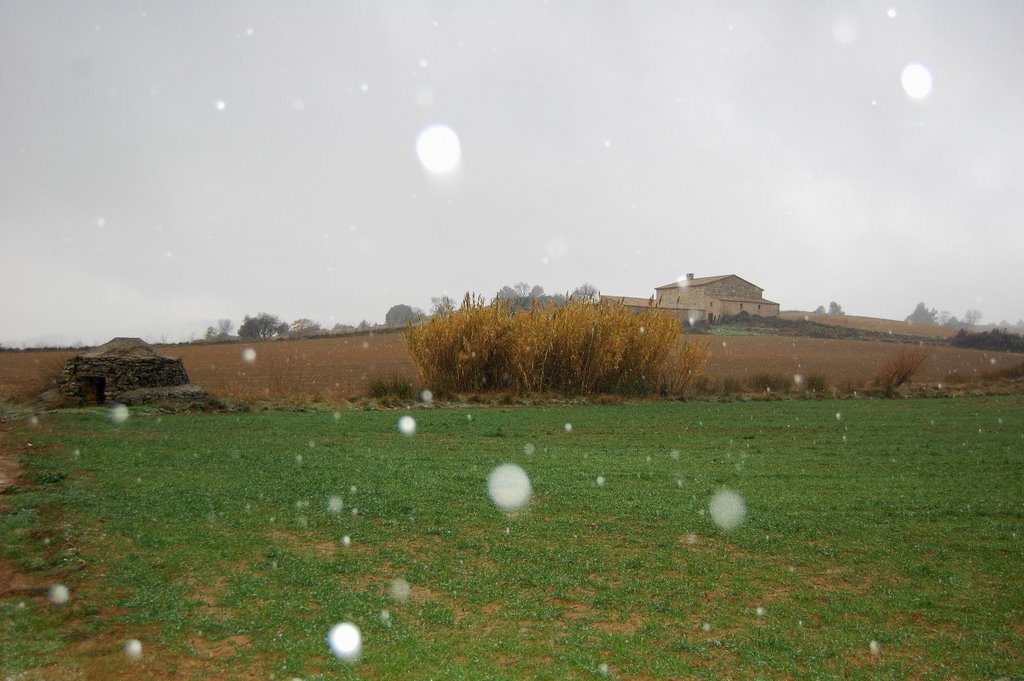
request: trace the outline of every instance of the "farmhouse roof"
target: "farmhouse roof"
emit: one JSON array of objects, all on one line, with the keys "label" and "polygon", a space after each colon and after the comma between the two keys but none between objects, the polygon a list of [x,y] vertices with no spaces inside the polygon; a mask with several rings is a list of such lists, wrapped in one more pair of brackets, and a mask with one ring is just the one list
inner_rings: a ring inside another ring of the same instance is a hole
[{"label": "farmhouse roof", "polygon": [[774,304],[778,305],[779,303],[763,298],[728,297],[721,297],[717,299],[725,301],[746,303],[769,304]]},{"label": "farmhouse roof", "polygon": [[162,357],[164,356],[152,346],[139,338],[117,337],[100,346],[82,355],[84,357],[96,358],[101,357],[130,359],[131,358]]},{"label": "farmhouse roof", "polygon": [[762,288],[734,274],[732,274],[714,276],[689,279],[682,279],[657,287],[656,290],[671,289],[682,287],[687,287],[702,286],[730,278],[736,278],[758,288]]},{"label": "farmhouse roof", "polygon": [[650,298],[623,296],[602,295],[600,300],[603,302],[607,301],[613,303],[629,306],[656,307],[656,303]]},{"label": "farmhouse roof", "polygon": [[614,296],[602,295],[601,300],[602,303],[606,302],[614,304],[620,304],[629,307],[639,307],[648,308],[652,310],[660,310],[676,312],[683,311],[693,311],[702,312],[706,309],[700,306],[683,304],[672,304],[664,301],[659,304],[658,301],[646,298],[623,296]]}]

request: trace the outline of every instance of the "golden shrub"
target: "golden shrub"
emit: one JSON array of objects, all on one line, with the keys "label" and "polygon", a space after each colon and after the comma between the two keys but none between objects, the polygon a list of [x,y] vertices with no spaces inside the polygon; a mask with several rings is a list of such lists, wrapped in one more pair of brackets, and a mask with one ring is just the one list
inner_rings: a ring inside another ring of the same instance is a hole
[{"label": "golden shrub", "polygon": [[407,329],[406,343],[423,385],[446,392],[510,390],[521,394],[553,392],[572,395],[601,393],[646,394],[659,391],[682,395],[703,372],[708,353],[706,343],[679,343],[680,327],[677,319],[656,309],[636,316],[623,308],[573,300],[561,308],[535,306],[529,311],[517,311],[504,300],[487,306],[482,297],[467,295],[459,309]]}]

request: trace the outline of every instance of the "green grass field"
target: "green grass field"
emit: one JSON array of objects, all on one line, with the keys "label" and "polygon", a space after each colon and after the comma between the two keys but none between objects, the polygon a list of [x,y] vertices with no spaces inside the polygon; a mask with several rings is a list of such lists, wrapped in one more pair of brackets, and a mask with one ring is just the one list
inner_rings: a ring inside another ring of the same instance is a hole
[{"label": "green grass field", "polygon": [[[1,498],[0,543],[5,558],[38,584],[61,583],[71,590],[68,604],[55,607],[41,594],[0,599],[0,673],[17,678],[110,678],[133,673],[144,678],[377,678],[381,679],[608,678],[1002,679],[1024,674],[1024,398],[796,401],[414,410],[418,432],[409,438],[396,431],[400,412],[291,413],[172,415],[138,412],[118,426],[101,410],[59,412],[21,423],[8,444],[23,450],[24,475],[35,482]],[[486,493],[487,474],[505,461],[519,464],[530,476],[534,494],[526,510],[511,517],[497,510]],[[735,490],[747,503],[746,523],[727,534],[715,526],[706,509],[721,488]],[[345,620],[362,630],[362,658],[353,665],[334,659],[325,642],[326,631]],[[394,600],[389,589],[396,578],[412,585],[408,600]],[[140,659],[127,659],[121,645],[133,637],[144,645]],[[331,497],[342,497],[341,512],[330,509]]]}]

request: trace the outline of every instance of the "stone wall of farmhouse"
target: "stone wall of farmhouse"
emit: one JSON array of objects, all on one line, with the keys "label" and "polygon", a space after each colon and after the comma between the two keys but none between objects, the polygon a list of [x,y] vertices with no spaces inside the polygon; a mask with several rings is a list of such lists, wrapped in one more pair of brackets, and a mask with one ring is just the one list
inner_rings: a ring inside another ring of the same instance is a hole
[{"label": "stone wall of farmhouse", "polygon": [[65,366],[60,383],[61,392],[68,398],[86,403],[107,403],[116,401],[119,395],[136,389],[158,386],[181,386],[189,382],[182,360],[163,356],[137,357],[126,358],[77,356],[70,359]]},{"label": "stone wall of farmhouse", "polygon": [[657,291],[657,301],[660,306],[669,307],[686,306],[707,309],[707,298],[704,287],[694,287],[682,286],[677,288],[661,289]]},{"label": "stone wall of farmhouse", "polygon": [[630,313],[639,315],[647,312],[656,311],[660,313],[669,315],[679,320],[681,327],[685,329],[705,320],[706,314],[703,309],[682,307],[683,308],[667,307],[662,307],[654,308],[647,306],[625,305],[626,308]]},{"label": "stone wall of farmhouse", "polygon": [[737,298],[758,299],[762,299],[762,289],[746,282],[737,277],[730,277],[707,284],[704,288],[708,290],[708,295],[723,298]]},{"label": "stone wall of farmhouse", "polygon": [[720,316],[730,316],[745,312],[752,315],[765,316],[777,316],[779,313],[779,305],[775,303],[761,303],[745,301],[725,300],[716,301],[714,314]]}]

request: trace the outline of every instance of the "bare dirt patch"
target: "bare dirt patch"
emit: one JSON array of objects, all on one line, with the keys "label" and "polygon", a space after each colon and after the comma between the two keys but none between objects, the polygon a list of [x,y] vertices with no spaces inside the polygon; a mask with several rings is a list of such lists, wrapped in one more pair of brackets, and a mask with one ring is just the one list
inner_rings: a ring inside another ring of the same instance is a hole
[{"label": "bare dirt patch", "polygon": [[[764,372],[779,373],[789,376],[817,373],[824,375],[831,385],[854,384],[868,384],[882,366],[900,353],[908,345],[878,341],[842,340],[778,336],[731,336],[710,338],[711,355],[707,365],[707,374],[717,378],[731,376],[741,378]],[[927,357],[919,372],[912,380],[916,383],[941,383],[953,372],[968,378],[978,377],[983,372],[1020,363],[1024,357],[1014,353],[972,350],[943,346],[926,346]]]}]

